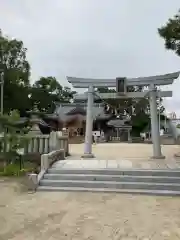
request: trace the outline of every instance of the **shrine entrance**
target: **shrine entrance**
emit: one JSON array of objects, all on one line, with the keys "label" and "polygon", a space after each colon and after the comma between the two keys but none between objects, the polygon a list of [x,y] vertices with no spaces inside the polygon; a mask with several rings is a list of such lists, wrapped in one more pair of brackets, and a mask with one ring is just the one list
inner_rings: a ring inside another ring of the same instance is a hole
[{"label": "shrine entrance", "polygon": [[109,134],[109,141],[118,142],[130,142],[131,140],[131,134],[132,126],[124,122],[128,120],[125,119],[127,117],[125,116],[124,116],[124,120],[122,119],[117,118],[108,122],[108,125],[112,127],[112,128]]},{"label": "shrine entrance", "polygon": [[[179,72],[156,76],[133,78],[127,78],[105,79],[89,79],[83,78],[67,77],[68,82],[72,84],[74,88],[88,88],[88,92],[84,94],[74,96],[82,100],[87,100],[86,128],[85,142],[83,158],[93,158],[94,156],[92,152],[92,135],[93,115],[92,111],[94,99],[97,94],[100,99],[104,99],[139,98],[148,98],[150,106],[151,131],[153,146],[153,154],[152,158],[157,159],[162,159],[166,158],[162,154],[161,150],[160,137],[160,131],[158,123],[158,118],[156,98],[167,97],[172,97],[172,91],[157,91],[157,86],[169,85],[173,83],[173,81],[179,77]],[[99,93],[94,91],[94,89],[100,87],[116,87],[116,93]],[[128,86],[140,86],[141,88],[148,87],[148,90],[139,92],[128,92]],[[120,134],[124,136],[123,132],[118,129],[117,134]]]},{"label": "shrine entrance", "polygon": [[118,127],[113,129],[112,129],[109,135],[109,141],[114,142],[130,142],[131,140],[130,133],[129,129]]}]

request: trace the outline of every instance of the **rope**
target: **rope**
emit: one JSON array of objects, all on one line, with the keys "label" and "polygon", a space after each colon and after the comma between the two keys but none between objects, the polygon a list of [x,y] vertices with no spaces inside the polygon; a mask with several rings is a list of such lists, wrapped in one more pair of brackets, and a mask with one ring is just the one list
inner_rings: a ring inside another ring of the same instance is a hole
[{"label": "rope", "polygon": [[[104,100],[95,92],[92,93],[97,97],[105,104],[109,106],[113,109],[114,109],[114,106],[110,104]],[[135,106],[134,104],[130,107],[133,108],[141,101],[143,100],[141,99],[135,103]],[[148,95],[150,91],[148,91],[143,98],[146,98],[147,94]],[[132,108],[132,112],[133,114],[133,110]]]}]

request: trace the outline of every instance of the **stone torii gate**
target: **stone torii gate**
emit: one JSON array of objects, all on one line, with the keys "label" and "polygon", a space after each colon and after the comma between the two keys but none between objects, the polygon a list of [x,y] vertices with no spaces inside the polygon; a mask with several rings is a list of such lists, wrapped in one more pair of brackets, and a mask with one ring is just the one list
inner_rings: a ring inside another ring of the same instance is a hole
[{"label": "stone torii gate", "polygon": [[[87,100],[87,108],[86,125],[85,144],[83,158],[91,158],[95,156],[92,153],[92,127],[93,123],[92,112],[93,105],[95,92],[94,93],[94,88],[103,87],[116,87],[116,89],[119,89],[117,93],[108,93],[98,94],[100,98],[104,99],[121,98],[140,98],[149,97],[150,106],[151,124],[151,131],[153,146],[153,154],[152,158],[157,159],[161,159],[166,158],[162,154],[161,149],[160,136],[158,122],[158,115],[157,110],[156,97],[172,97],[172,91],[157,91],[156,86],[171,85],[174,81],[174,80],[178,78],[180,72],[169,73],[169,74],[153,76],[148,77],[130,78],[103,79],[75,78],[77,77],[67,77],[68,82],[71,83],[74,88],[88,88],[88,92],[85,94],[80,94],[74,97],[77,99]],[[140,92],[127,92],[126,89],[127,86],[137,86],[148,87],[148,91]]]}]

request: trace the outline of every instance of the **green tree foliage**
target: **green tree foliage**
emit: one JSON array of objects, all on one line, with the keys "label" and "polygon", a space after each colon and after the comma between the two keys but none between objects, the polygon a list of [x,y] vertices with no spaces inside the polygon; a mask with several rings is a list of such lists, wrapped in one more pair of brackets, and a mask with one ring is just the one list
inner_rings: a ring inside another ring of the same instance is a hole
[{"label": "green tree foliage", "polygon": [[115,89],[111,88],[113,89],[111,89],[107,87],[100,87],[96,89],[98,90],[97,91],[101,93],[115,93],[116,92]]},{"label": "green tree foliage", "polygon": [[18,150],[27,146],[28,141],[28,137],[25,136],[25,132],[23,128],[19,128],[16,126],[16,122],[20,119],[20,115],[18,111],[16,110],[14,110],[9,113],[11,114],[0,116],[0,121],[2,125],[3,129],[3,133],[0,138],[0,159],[1,161],[5,161],[7,164],[11,162],[12,160],[16,160],[18,157]]},{"label": "green tree foliage", "polygon": [[42,77],[37,81],[34,83],[30,91],[31,91],[31,98],[32,104],[33,106],[36,102],[37,103],[38,109],[41,111],[49,112],[50,113],[54,111],[56,102],[70,102],[70,101],[73,97],[74,91],[67,87],[62,87],[62,85],[58,82],[56,78],[51,76],[49,77]]},{"label": "green tree foliage", "polygon": [[40,79],[33,84],[33,87],[40,89],[49,93],[50,94],[60,95],[62,91],[63,88],[62,87],[58,81],[57,81],[55,77],[41,77]]},{"label": "green tree foliage", "polygon": [[16,109],[17,105],[19,110],[23,109],[27,103],[28,100],[27,95],[27,88],[29,85],[30,66],[26,58],[26,53],[27,49],[23,46],[23,42],[16,39],[11,39],[7,37],[2,35],[2,32],[0,32],[0,70],[3,71],[4,75],[4,108],[5,112],[9,112],[12,109]]},{"label": "green tree foliage", "polygon": [[42,77],[38,80],[31,86],[29,81],[30,73],[30,66],[27,60],[26,55],[27,50],[24,46],[22,41],[15,39],[11,39],[3,35],[0,30],[0,72],[4,72],[4,113],[8,113],[14,109],[18,109],[23,117],[27,110],[31,110],[36,102],[40,111],[52,113],[55,107],[55,102],[70,102],[75,92],[67,87],[62,87],[56,78],[52,77]]},{"label": "green tree foliage", "polygon": [[161,38],[162,37],[164,39],[165,43],[165,48],[174,51],[179,57],[180,55],[180,9],[177,14],[173,17],[168,20],[166,24],[158,29],[158,32]]}]

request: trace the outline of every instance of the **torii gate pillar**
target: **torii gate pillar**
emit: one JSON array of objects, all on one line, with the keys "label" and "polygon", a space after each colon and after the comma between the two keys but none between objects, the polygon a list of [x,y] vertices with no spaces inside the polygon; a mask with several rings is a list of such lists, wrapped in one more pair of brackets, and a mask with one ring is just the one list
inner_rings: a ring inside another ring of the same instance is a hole
[{"label": "torii gate pillar", "polygon": [[92,153],[92,137],[93,119],[93,115],[92,110],[93,112],[94,95],[94,88],[91,84],[88,89],[88,98],[87,102],[86,125],[85,141],[84,150],[84,155],[83,153],[82,158],[92,158],[95,156]]},{"label": "torii gate pillar", "polygon": [[157,107],[156,98],[157,94],[156,93],[156,89],[154,85],[155,84],[151,84],[149,88],[150,92],[149,93],[150,111],[151,121],[151,131],[153,146],[153,154],[152,158],[155,159],[163,159],[166,157],[162,155],[161,148],[160,135],[160,131],[158,122],[158,118]]}]

